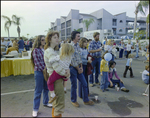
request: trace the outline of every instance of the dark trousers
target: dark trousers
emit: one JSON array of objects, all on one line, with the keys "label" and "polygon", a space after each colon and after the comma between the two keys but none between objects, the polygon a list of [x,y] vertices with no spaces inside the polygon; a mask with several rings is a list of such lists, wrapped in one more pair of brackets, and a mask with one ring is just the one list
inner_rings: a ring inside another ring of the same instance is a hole
[{"label": "dark trousers", "polygon": [[126,66],[125,69],[123,76],[125,76],[126,78],[127,71],[130,70],[130,77],[133,76],[132,68],[130,67],[129,69],[129,66]]},{"label": "dark trousers", "polygon": [[123,57],[123,53],[124,49],[120,49],[119,56],[119,58],[122,58]]},{"label": "dark trousers", "polygon": [[128,55],[132,52],[130,51],[132,50],[128,51],[127,52],[126,58],[128,58]]}]

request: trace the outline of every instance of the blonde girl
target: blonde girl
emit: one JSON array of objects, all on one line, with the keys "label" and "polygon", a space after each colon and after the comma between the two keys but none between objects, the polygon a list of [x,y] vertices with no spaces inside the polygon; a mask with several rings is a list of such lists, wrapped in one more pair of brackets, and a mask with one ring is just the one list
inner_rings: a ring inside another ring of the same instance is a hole
[{"label": "blonde girl", "polygon": [[109,61],[113,60],[111,61],[114,61],[114,55],[112,51],[114,47],[115,49],[115,46],[113,46],[113,42],[112,39],[110,39],[108,40],[107,51],[112,54],[112,59]]},{"label": "blonde girl", "polygon": [[[74,50],[73,46],[67,43],[66,43],[62,44],[62,45],[60,49],[60,57],[59,55],[49,60],[50,64],[52,64],[57,61],[58,61],[60,67],[62,67],[62,69],[69,71],[70,71],[69,68],[69,67],[71,63],[71,57],[74,52]],[[55,95],[54,88],[54,82],[59,79],[62,78],[64,78],[64,91],[66,94],[66,81],[68,80],[69,76],[67,77],[59,75],[55,70],[54,70],[50,77],[49,78],[47,82],[48,88],[51,94],[51,96],[49,102],[50,103],[51,103],[58,97]]]}]

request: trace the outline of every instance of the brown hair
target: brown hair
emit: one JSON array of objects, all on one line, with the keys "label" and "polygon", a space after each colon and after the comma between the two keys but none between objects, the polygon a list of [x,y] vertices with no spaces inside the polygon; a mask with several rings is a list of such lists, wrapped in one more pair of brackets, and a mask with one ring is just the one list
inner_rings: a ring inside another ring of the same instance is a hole
[{"label": "brown hair", "polygon": [[40,36],[37,36],[34,42],[34,43],[31,54],[31,62],[34,68],[35,64],[34,66],[34,59],[32,53],[33,55],[33,50],[36,48],[40,48],[41,44],[41,38],[46,36],[42,35],[38,35]]},{"label": "brown hair", "polygon": [[149,65],[146,65],[145,68],[146,71],[149,67]]},{"label": "brown hair", "polygon": [[106,52],[102,55],[102,59],[104,59],[104,56],[107,52],[108,54],[108,51],[104,51]]},{"label": "brown hair", "polygon": [[79,41],[79,45],[82,49],[83,47],[83,43],[85,43],[88,39],[84,37],[80,39],[82,40]]},{"label": "brown hair", "polygon": [[100,33],[98,32],[94,32],[93,36],[94,38],[98,35],[100,35]]},{"label": "brown hair", "polygon": [[[51,31],[47,33],[46,40],[46,45],[44,46],[44,50],[46,50],[49,46],[50,48],[50,43],[52,36],[56,35],[55,34],[59,37],[59,32],[55,31]],[[60,48],[57,46],[55,46],[54,50],[58,50]]]}]

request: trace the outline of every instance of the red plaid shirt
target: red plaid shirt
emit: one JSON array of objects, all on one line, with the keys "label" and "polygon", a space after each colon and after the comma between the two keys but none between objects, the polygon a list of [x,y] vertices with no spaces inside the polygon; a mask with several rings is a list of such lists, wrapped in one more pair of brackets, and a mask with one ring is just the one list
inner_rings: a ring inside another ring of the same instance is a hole
[{"label": "red plaid shirt", "polygon": [[34,68],[34,71],[43,71],[45,67],[44,58],[44,53],[41,48],[35,48],[33,51],[32,55],[34,60],[34,66],[35,64]]}]

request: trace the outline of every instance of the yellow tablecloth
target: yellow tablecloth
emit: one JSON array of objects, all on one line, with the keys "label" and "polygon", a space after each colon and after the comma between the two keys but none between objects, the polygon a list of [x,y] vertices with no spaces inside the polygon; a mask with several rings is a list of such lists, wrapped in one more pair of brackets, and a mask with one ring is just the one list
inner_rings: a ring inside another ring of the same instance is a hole
[{"label": "yellow tablecloth", "polygon": [[6,77],[10,75],[15,75],[13,76],[18,75],[25,75],[34,74],[34,69],[32,65],[31,64],[31,59],[16,59],[14,60],[5,60],[1,61],[1,77]]}]

